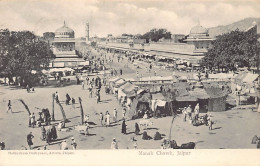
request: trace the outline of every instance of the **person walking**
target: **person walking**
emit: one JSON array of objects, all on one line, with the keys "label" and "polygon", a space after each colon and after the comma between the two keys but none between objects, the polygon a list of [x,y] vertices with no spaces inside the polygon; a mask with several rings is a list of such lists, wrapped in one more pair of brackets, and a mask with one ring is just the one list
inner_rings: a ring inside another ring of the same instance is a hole
[{"label": "person walking", "polygon": [[58,104],[59,101],[59,96],[57,90],[55,93],[55,99]]},{"label": "person walking", "polygon": [[84,79],[82,82],[82,88],[84,91],[84,85],[85,87]]},{"label": "person walking", "polygon": [[35,116],[33,112],[30,116],[31,125],[34,129],[35,123]]},{"label": "person walking", "polygon": [[195,117],[196,121],[199,117],[199,103],[197,103],[194,109]]},{"label": "person walking", "polygon": [[89,77],[87,75],[86,80],[87,85],[89,85]]},{"label": "person walking", "polygon": [[125,124],[125,120],[123,120],[122,125],[122,129],[121,133],[126,134],[126,126],[128,125]]},{"label": "person walking", "polygon": [[93,90],[92,92],[92,87],[90,85],[89,90],[89,98],[92,98]]},{"label": "person walking", "polygon": [[186,109],[186,111],[188,114],[190,120],[191,120],[191,116],[192,112],[191,105],[189,105]]},{"label": "person walking", "polygon": [[109,127],[110,125],[110,115],[108,111],[107,110],[106,117],[106,127]]},{"label": "person walking", "polygon": [[101,126],[103,126],[103,120],[104,116],[103,118],[103,114],[104,113],[100,112],[100,118],[99,118]]},{"label": "person walking", "polygon": [[212,119],[211,115],[209,115],[208,120],[209,130],[212,130],[213,124],[214,123]]},{"label": "person walking", "polygon": [[74,138],[72,137],[71,139],[72,143],[71,143],[73,151],[74,150],[76,150],[77,144]]},{"label": "person walking", "polygon": [[33,144],[32,139],[35,137],[31,134],[33,133],[31,131],[27,136],[27,142],[30,149],[32,149],[32,147],[31,147]]},{"label": "person walking", "polygon": [[122,114],[123,120],[125,120],[126,112],[126,108],[123,108]]},{"label": "person walking", "polygon": [[69,105],[71,98],[67,92],[66,95],[66,105]]},{"label": "person walking", "polygon": [[26,89],[28,94],[30,92],[30,88],[28,84],[27,83]]},{"label": "person walking", "polygon": [[184,117],[183,121],[185,122],[187,117],[187,114],[186,107],[185,107],[182,112],[183,112]]},{"label": "person walking", "polygon": [[139,135],[140,131],[140,129],[138,123],[135,123],[135,134],[138,135]]},{"label": "person walking", "polygon": [[10,110],[12,114],[13,113],[12,109],[11,100],[8,100],[7,109],[7,114]]},{"label": "person walking", "polygon": [[113,138],[111,145],[111,149],[118,149],[118,143],[116,139],[117,138]]},{"label": "person walking", "polygon": [[75,100],[72,96],[72,107],[75,108]]},{"label": "person walking", "polygon": [[116,108],[114,108],[113,113],[113,118],[114,122],[117,122],[117,112]]},{"label": "person walking", "polygon": [[100,101],[100,95],[99,93],[96,95],[97,105]]}]

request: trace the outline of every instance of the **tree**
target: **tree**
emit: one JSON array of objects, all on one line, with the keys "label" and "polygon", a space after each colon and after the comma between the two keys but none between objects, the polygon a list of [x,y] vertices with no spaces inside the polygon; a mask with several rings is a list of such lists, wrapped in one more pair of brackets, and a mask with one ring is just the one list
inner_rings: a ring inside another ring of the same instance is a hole
[{"label": "tree", "polygon": [[232,31],[228,33],[218,36],[217,35],[217,40],[213,41],[213,48],[209,49],[205,56],[202,60],[202,65],[207,67],[211,69],[213,69],[213,67],[217,67],[218,69],[219,70],[224,68],[228,70],[236,70],[236,64],[240,67],[247,67],[249,68],[257,65],[257,53],[259,49],[259,43],[256,39],[260,37],[256,35],[256,27],[254,27],[249,30],[245,32],[242,32],[238,30]]},{"label": "tree", "polygon": [[13,77],[20,77],[21,82],[31,85],[35,83],[33,77],[32,70],[38,71],[42,71],[40,70],[48,67],[50,61],[54,56],[48,44],[37,37],[32,33],[28,31],[17,32],[13,31],[6,34],[0,36],[0,69],[2,72],[2,76],[9,77],[10,80]]},{"label": "tree", "polygon": [[165,88],[164,90],[163,88],[162,94],[166,99],[167,103],[169,103],[169,107],[172,114],[172,119],[170,127],[169,138],[170,141],[171,139],[171,134],[174,120],[177,114],[176,110],[177,109],[173,107],[176,105],[176,98],[178,93],[176,89]]},{"label": "tree", "polygon": [[47,42],[48,43],[52,42],[53,41],[55,37],[55,33],[53,32],[47,32],[43,33],[43,40]]},{"label": "tree", "polygon": [[153,29],[141,36],[141,39],[146,39],[147,43],[151,38],[151,41],[158,42],[159,40],[159,39],[163,38],[167,39],[171,39],[171,33],[169,32],[165,29],[157,29],[155,28]]}]

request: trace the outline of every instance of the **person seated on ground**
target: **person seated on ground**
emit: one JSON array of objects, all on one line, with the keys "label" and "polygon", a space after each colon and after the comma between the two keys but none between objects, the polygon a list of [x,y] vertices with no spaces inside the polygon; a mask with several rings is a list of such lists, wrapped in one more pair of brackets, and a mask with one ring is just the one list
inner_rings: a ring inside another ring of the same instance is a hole
[{"label": "person seated on ground", "polygon": [[72,96],[72,104],[75,104],[75,100]]},{"label": "person seated on ground", "polygon": [[154,140],[161,140],[162,138],[161,134],[158,132],[156,132],[154,136]]},{"label": "person seated on ground", "polygon": [[149,136],[146,131],[143,133],[142,139],[145,140],[149,140],[153,138]]},{"label": "person seated on ground", "polygon": [[0,142],[0,150],[5,150],[5,143],[4,142]]}]

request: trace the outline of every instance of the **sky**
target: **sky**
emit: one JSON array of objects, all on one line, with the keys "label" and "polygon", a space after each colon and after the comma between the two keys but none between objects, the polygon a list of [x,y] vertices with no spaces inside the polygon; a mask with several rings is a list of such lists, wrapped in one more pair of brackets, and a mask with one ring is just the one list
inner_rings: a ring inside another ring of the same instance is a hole
[{"label": "sky", "polygon": [[90,25],[90,38],[96,35],[99,37],[104,37],[112,33],[115,37],[124,33],[131,34],[143,34],[154,28],[165,28],[173,34],[188,34],[191,28],[199,24],[207,28],[230,24],[248,17],[255,17],[260,18],[260,1],[256,0],[184,0],[180,1],[166,0],[84,0],[35,0],[0,0],[0,29],[5,28],[16,31],[27,30],[32,31],[36,34],[41,36],[45,32],[53,32],[63,25],[65,19],[67,26],[74,30],[76,38],[85,36],[85,25],[88,21]]}]

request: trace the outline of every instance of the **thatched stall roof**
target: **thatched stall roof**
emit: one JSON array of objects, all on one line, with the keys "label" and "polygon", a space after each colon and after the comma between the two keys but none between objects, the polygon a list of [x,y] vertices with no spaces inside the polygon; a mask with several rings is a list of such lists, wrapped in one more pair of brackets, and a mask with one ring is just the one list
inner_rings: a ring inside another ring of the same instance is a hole
[{"label": "thatched stall roof", "polygon": [[222,97],[227,96],[227,94],[224,90],[223,92],[220,88],[209,88],[205,89],[207,94],[211,97],[209,98],[218,98]]},{"label": "thatched stall roof", "polygon": [[141,95],[139,95],[137,96],[137,100],[140,102],[148,102],[149,103],[151,101],[152,97],[150,93],[145,93]]},{"label": "thatched stall roof", "polygon": [[178,96],[177,98],[176,96],[176,101],[181,101],[179,102],[185,101],[190,102],[188,101],[194,102],[192,101],[197,101],[197,98],[192,96]]},{"label": "thatched stall roof", "polygon": [[156,94],[152,94],[152,99],[155,100],[166,100],[164,96],[163,97],[162,93],[154,93]]},{"label": "thatched stall roof", "polygon": [[196,88],[192,91],[189,91],[190,95],[196,98],[201,99],[209,99],[210,97],[207,93],[205,89],[200,88]]}]

